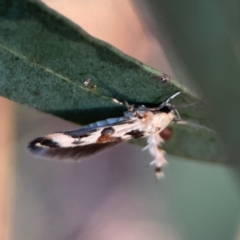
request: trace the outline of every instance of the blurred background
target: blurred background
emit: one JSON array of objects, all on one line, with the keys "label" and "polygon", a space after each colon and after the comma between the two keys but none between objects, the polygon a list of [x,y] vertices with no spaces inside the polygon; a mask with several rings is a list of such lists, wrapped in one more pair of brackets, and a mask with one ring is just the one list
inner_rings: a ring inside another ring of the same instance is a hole
[{"label": "blurred background", "polygon": [[[154,169],[146,167],[153,158],[146,152],[142,152],[140,147],[127,143],[96,156],[90,157],[88,161],[81,163],[62,163],[38,159],[32,156],[26,149],[28,142],[35,138],[55,131],[72,129],[78,126],[57,118],[14,103],[0,97],[1,119],[0,151],[1,157],[1,202],[3,218],[0,224],[0,232],[5,239],[24,240],[91,240],[122,239],[141,240],[146,239],[183,240],[213,240],[240,239],[239,224],[239,190],[231,171],[224,166],[209,164],[168,156],[169,165],[165,169],[166,178],[158,183],[155,179]],[[173,72],[158,42],[147,28],[131,1],[63,0],[44,0],[46,4],[75,22],[90,34],[111,44],[131,56],[173,77]]]}]

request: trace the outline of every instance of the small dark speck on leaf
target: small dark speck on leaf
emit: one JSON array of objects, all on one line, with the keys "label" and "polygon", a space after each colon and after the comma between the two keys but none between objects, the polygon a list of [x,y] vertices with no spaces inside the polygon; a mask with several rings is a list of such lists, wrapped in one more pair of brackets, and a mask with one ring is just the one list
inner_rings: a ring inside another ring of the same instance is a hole
[{"label": "small dark speck on leaf", "polygon": [[38,96],[40,95],[40,92],[37,91],[33,91],[33,95]]},{"label": "small dark speck on leaf", "polygon": [[157,76],[156,79],[163,83],[166,83],[170,81],[170,77],[166,74],[162,74],[161,76]]},{"label": "small dark speck on leaf", "polygon": [[91,85],[89,88],[92,90],[96,88],[98,86],[94,85]]}]

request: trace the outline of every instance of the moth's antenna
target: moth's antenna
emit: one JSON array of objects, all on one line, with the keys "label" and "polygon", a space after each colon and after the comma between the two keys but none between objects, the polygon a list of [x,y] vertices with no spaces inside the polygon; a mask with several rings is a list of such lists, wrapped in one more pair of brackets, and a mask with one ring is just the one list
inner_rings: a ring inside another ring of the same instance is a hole
[{"label": "moth's antenna", "polygon": [[193,127],[197,129],[201,129],[211,132],[216,132],[216,131],[205,126],[203,126],[199,124],[187,121],[181,120],[177,120],[176,123],[179,124],[184,125],[188,125]]},{"label": "moth's antenna", "polygon": [[184,104],[177,106],[178,110],[180,108],[185,108],[191,106],[197,105],[197,104],[201,102],[199,101],[197,102],[196,102]]},{"label": "moth's antenna", "polygon": [[[166,106],[169,102],[170,101],[180,94],[181,92],[180,91],[176,93],[166,100],[165,104]],[[181,120],[181,117],[177,109],[172,105],[175,113],[176,113],[177,117],[176,118],[177,121]]]},{"label": "moth's antenna", "polygon": [[180,94],[181,92],[180,91],[176,93],[169,98],[167,99],[165,103],[169,103],[170,99],[171,100]]},{"label": "moth's antenna", "polygon": [[174,94],[170,97],[164,102],[162,102],[159,106],[159,108],[161,108],[168,105],[174,106],[168,102],[170,101],[181,93],[180,91],[178,92]]}]

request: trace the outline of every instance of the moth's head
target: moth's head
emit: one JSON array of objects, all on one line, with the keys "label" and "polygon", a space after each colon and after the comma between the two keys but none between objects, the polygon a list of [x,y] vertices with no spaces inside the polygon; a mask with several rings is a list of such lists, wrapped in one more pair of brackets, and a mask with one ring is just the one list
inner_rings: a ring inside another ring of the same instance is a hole
[{"label": "moth's head", "polygon": [[159,111],[161,112],[170,113],[170,112],[175,110],[176,109],[172,104],[168,103],[164,105],[162,103],[159,107]]},{"label": "moth's head", "polygon": [[180,119],[180,116],[176,108],[173,104],[170,103],[170,99],[171,100],[180,94],[182,92],[178,92],[176,93],[169,98],[164,102],[160,104],[158,108],[160,112],[163,112],[167,113],[174,112],[176,115],[176,119]]}]

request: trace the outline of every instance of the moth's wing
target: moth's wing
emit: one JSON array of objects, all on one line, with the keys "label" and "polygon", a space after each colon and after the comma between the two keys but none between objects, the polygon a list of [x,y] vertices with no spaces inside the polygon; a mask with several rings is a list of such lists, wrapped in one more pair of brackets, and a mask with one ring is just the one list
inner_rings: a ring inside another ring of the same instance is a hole
[{"label": "moth's wing", "polygon": [[107,148],[111,147],[135,137],[141,137],[139,133],[133,129],[138,129],[139,121],[131,119],[127,118],[120,118],[114,121],[114,119],[110,119],[85,126],[76,130],[57,133],[52,134],[41,137],[36,139],[31,142],[28,147],[31,152],[35,155],[43,157],[47,157],[51,158],[56,157],[62,159],[77,159],[85,157],[94,154]]},{"label": "moth's wing", "polygon": [[37,139],[33,141],[29,144],[29,148],[31,152],[35,155],[42,157],[53,158],[61,159],[74,160],[78,160],[85,157],[92,155],[106,149],[114,146],[120,143],[121,143],[121,141],[113,142],[110,143],[92,144],[80,146],[70,147],[63,147],[65,148],[57,147],[45,147],[39,146],[39,143],[49,142],[49,139],[41,138],[37,138]]}]

